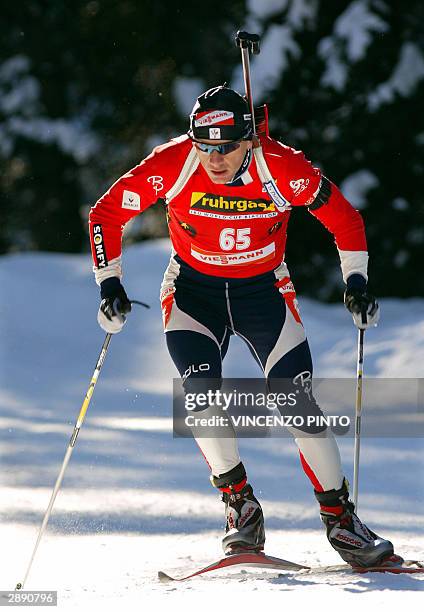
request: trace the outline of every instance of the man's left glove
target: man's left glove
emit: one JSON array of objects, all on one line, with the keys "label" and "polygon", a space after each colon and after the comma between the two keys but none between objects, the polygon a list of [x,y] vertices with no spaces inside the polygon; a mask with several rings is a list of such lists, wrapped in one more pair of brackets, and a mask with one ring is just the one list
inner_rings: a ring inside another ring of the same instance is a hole
[{"label": "man's left glove", "polygon": [[352,274],[347,280],[347,287],[344,296],[344,302],[347,308],[352,314],[355,325],[360,329],[365,329],[377,325],[380,315],[380,311],[378,303],[375,297],[367,293],[366,288],[366,279],[359,274]]},{"label": "man's left glove", "polygon": [[101,328],[108,333],[114,334],[120,332],[126,321],[126,314],[131,311],[131,303],[128,298],[124,288],[117,277],[110,277],[101,282],[101,296],[102,300],[99,309],[97,319]]}]

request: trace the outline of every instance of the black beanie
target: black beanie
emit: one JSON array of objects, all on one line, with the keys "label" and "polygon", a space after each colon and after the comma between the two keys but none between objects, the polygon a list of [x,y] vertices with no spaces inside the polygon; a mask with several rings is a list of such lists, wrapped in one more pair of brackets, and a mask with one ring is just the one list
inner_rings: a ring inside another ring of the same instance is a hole
[{"label": "black beanie", "polygon": [[245,98],[235,91],[225,86],[219,86],[210,89],[198,97],[190,116],[190,127],[189,134],[191,138],[197,139],[220,140],[249,140],[252,136],[252,125],[251,116],[248,104]]}]

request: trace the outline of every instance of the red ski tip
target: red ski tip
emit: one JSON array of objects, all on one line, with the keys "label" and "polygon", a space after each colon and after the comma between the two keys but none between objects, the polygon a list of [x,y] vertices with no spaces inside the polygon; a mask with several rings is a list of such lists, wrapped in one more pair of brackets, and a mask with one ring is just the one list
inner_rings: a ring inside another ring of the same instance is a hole
[{"label": "red ski tip", "polygon": [[264,554],[266,553],[245,552],[243,553],[233,553],[213,563],[185,576],[173,578],[164,572],[158,571],[158,577],[160,582],[165,583],[176,581],[184,581],[194,577],[225,568],[248,566],[253,566],[253,567],[287,571],[298,571],[304,569],[310,569],[309,567],[279,558]]}]

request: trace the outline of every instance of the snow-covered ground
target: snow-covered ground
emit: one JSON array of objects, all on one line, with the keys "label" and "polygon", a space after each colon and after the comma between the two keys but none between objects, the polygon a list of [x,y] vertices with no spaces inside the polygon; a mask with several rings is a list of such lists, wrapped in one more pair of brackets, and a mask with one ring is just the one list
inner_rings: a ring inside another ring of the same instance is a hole
[{"label": "snow-covered ground", "polygon": [[[173,439],[171,431],[172,378],[177,375],[164,344],[158,296],[160,281],[170,252],[167,240],[129,248],[125,252],[125,285],[130,296],[149,302],[152,310],[134,309],[123,333],[114,337],[46,533],[41,543],[26,588],[58,590],[59,609],[117,608],[133,611],[150,602],[189,607],[199,601],[204,608],[247,603],[329,607],[383,604],[387,610],[416,602],[424,577],[381,575],[304,575],[252,570],[227,572],[177,585],[161,585],[157,579],[157,569],[183,574],[221,556],[220,541],[223,523],[223,506],[208,480],[209,470],[192,439]],[[104,336],[97,324],[98,290],[91,277],[90,257],[30,253],[0,257],[0,340],[0,589],[12,589],[22,578]],[[300,467],[296,447],[290,439],[241,439],[241,455],[266,514],[268,553],[305,564],[331,564],[341,562],[326,541],[311,488]],[[424,500],[423,441],[420,437],[408,439],[364,438],[361,453],[360,515],[378,531],[395,542],[398,552],[410,558],[424,558],[424,523],[422,510]],[[421,377],[424,360],[424,300],[382,300],[382,324],[366,333],[365,373],[380,377]],[[315,360],[315,376],[353,377],[356,370],[356,331],[343,305],[327,305],[300,298],[301,310]],[[245,377],[260,375],[246,347],[233,337],[224,372],[226,376]],[[352,439],[339,440],[347,476],[352,478]]]}]

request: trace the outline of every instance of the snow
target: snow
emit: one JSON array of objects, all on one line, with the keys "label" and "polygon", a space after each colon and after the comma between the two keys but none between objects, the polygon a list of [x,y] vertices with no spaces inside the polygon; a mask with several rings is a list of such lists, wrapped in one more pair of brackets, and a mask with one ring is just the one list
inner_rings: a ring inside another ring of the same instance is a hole
[{"label": "snow", "polygon": [[189,115],[191,112],[195,101],[199,95],[209,88],[202,79],[196,78],[177,76],[173,84],[174,96],[180,113],[185,116]]},{"label": "snow", "polygon": [[355,208],[362,209],[366,207],[367,203],[367,195],[368,191],[379,185],[379,180],[372,172],[366,169],[361,169],[345,178],[340,185],[340,188],[345,197],[352,203]]},{"label": "snow", "polygon": [[[251,80],[252,94],[256,104],[260,102],[268,93],[274,89],[280,80],[282,75],[289,64],[289,56],[299,57],[300,51],[300,47],[294,42],[292,27],[285,25],[272,25],[263,36],[261,42],[261,51],[259,55],[252,56],[251,63]],[[243,73],[241,68],[237,68],[234,73],[233,81],[231,86],[238,91],[244,93],[245,89],[244,86]]]},{"label": "snow", "polygon": [[385,83],[380,84],[372,94],[368,97],[368,104],[371,110],[376,110],[380,105],[392,102],[396,94],[406,97],[412,93],[418,84],[424,77],[424,57],[417,45],[408,42],[404,43],[400,51],[399,61],[395,67],[391,76]]},{"label": "snow", "polygon": [[326,67],[321,78],[321,84],[323,85],[330,86],[337,90],[342,90],[346,83],[347,79],[348,66],[341,60],[337,51],[337,46],[332,37],[325,37],[318,42],[318,55],[325,61]]},{"label": "snow", "polygon": [[5,158],[12,154],[16,138],[22,136],[28,139],[43,143],[54,143],[64,152],[71,155],[80,163],[84,162],[98,150],[99,143],[98,139],[90,128],[88,116],[81,112],[74,117],[53,119],[46,116],[40,100],[41,92],[41,86],[38,80],[30,74],[31,64],[29,58],[23,55],[15,55],[0,64],[0,111],[5,117],[0,126],[0,152]]},{"label": "snow", "polygon": [[[37,102],[40,95],[40,85],[37,79],[25,73],[29,68],[29,60],[24,56],[16,56],[11,58],[0,66],[0,86],[2,87],[0,99],[0,110],[5,114],[10,114],[17,111],[25,113],[27,109]],[[12,82],[14,87],[10,88],[7,86]],[[17,80],[19,80],[19,86],[17,86]]]},{"label": "snow", "polygon": [[321,40],[318,46],[318,53],[327,65],[321,79],[323,85],[331,86],[338,90],[342,90],[347,81],[349,65],[342,58],[342,53],[340,45],[340,40],[344,43],[343,47],[349,63],[355,63],[365,58],[367,49],[373,40],[372,33],[384,33],[388,28],[387,24],[377,15],[370,10],[368,0],[357,0],[350,4],[342,14],[335,20],[332,35]]},{"label": "snow", "polygon": [[316,0],[293,0],[289,3],[288,0],[248,0],[247,5],[248,15],[250,19],[258,19],[264,21],[281,12],[287,9],[287,14],[285,18],[285,22],[297,28],[301,27],[304,21],[311,21],[316,15],[318,8],[318,4]]},{"label": "snow", "polygon": [[[310,22],[315,19],[318,8],[316,1],[296,0],[289,3],[285,0],[249,0],[247,7],[248,11],[245,29],[250,32],[261,33],[260,54],[251,56],[251,72],[252,94],[256,104],[261,102],[278,84],[287,68],[292,57],[297,58],[301,55],[301,49],[295,41],[296,31],[301,30],[305,22]],[[240,92],[245,92],[242,69],[237,67],[234,71],[231,87]],[[263,22],[287,8],[281,24],[272,23],[263,33]]]},{"label": "snow", "polygon": [[[234,570],[176,585],[161,585],[155,577],[159,569],[178,575],[214,561],[221,555],[220,544],[223,522],[223,506],[208,480],[209,471],[193,440],[171,437],[171,378],[177,374],[165,348],[158,297],[160,281],[169,256],[170,242],[162,240],[126,248],[124,257],[125,285],[130,296],[149,302],[152,310],[134,309],[123,332],[113,338],[88,413],[76,445],[47,530],[41,542],[25,588],[58,590],[60,609],[139,609],[154,604],[192,609],[200,603],[206,611],[234,599],[238,604],[328,607],[328,601],[346,610],[383,605],[389,610],[417,603],[424,583],[420,576],[316,574],[312,575],[253,570]],[[23,576],[105,334],[97,327],[98,288],[93,281],[89,256],[28,253],[0,257],[0,282],[3,289],[0,304],[0,493],[1,589],[12,589]],[[326,541],[311,488],[300,467],[295,445],[290,439],[240,439],[241,454],[266,514],[268,553],[305,564],[339,564],[339,558]],[[424,527],[421,510],[424,502],[423,439],[364,438],[361,450],[360,515],[381,534],[393,539],[400,554],[423,559]],[[366,332],[365,376],[420,377],[424,360],[424,299],[383,299],[380,327]],[[356,375],[356,331],[343,304],[327,305],[300,297],[300,307],[314,357],[316,377]],[[256,376],[259,372],[244,344],[233,338],[225,364],[225,376]],[[338,439],[347,475],[352,480],[353,440]]]},{"label": "snow", "polygon": [[248,0],[247,5],[247,10],[249,14],[253,16],[258,17],[264,20],[283,10],[287,7],[288,0]]},{"label": "snow", "polygon": [[405,198],[399,197],[397,197],[393,199],[392,204],[393,209],[400,211],[404,211],[409,210],[410,206],[408,202]]},{"label": "snow", "polygon": [[97,138],[88,130],[81,119],[75,118],[71,120],[63,119],[54,119],[39,117],[29,119],[18,117],[11,117],[7,122],[6,126],[9,133],[15,136],[24,136],[29,139],[45,143],[55,143],[62,151],[71,155],[80,163],[85,162],[97,150],[98,144]]},{"label": "snow", "polygon": [[377,32],[381,33],[387,31],[388,25],[378,16],[369,9],[369,2],[366,0],[358,0],[351,3],[335,22],[334,29],[335,34],[346,41],[346,50],[347,56],[350,62],[357,62],[365,57],[367,49],[372,41],[372,32]]}]

